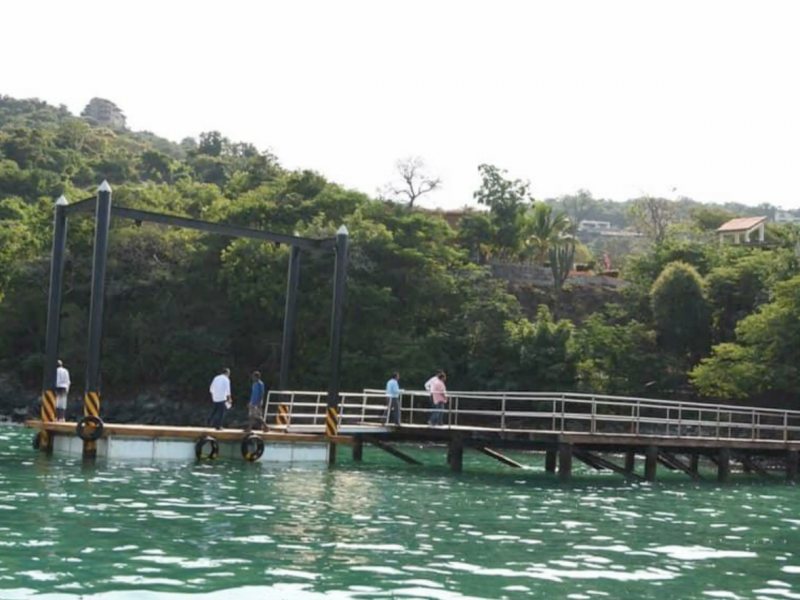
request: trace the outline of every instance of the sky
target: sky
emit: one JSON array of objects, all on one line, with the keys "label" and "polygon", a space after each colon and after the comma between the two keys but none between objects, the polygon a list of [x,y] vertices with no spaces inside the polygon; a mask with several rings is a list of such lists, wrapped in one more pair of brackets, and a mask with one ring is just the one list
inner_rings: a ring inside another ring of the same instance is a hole
[{"label": "sky", "polygon": [[595,197],[623,200],[646,194],[672,198],[683,196],[706,202],[770,203],[789,209],[800,205],[800,1],[677,0],[445,1],[390,0],[150,1],[24,0],[2,10],[4,24],[0,44],[0,94],[64,104],[77,114],[94,95],[112,100],[126,112],[131,129],[147,130],[176,141],[211,130],[274,152],[286,168],[311,168],[339,183],[371,194],[395,178],[395,163],[404,157],[420,156],[444,186],[422,204],[451,210],[469,204],[480,182],[477,166],[486,163],[508,170],[508,176],[529,180],[534,198],[550,198],[588,188]]}]

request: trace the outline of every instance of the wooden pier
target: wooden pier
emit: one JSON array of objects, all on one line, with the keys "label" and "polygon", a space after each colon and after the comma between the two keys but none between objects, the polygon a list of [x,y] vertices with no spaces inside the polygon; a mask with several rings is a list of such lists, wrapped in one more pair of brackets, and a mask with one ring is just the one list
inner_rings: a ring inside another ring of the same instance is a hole
[{"label": "wooden pier", "polygon": [[[362,460],[364,445],[373,445],[409,463],[419,463],[392,444],[415,443],[446,444],[447,462],[456,473],[463,469],[464,449],[485,454],[514,469],[524,466],[504,455],[503,450],[544,452],[546,472],[556,473],[561,481],[569,481],[575,459],[595,469],[612,471],[630,479],[654,481],[660,467],[684,473],[695,480],[702,478],[701,463],[714,468],[717,481],[727,481],[733,466],[766,477],[797,478],[800,449],[800,412],[735,405],[723,405],[582,394],[526,393],[452,392],[443,427],[427,425],[432,410],[428,392],[402,391],[400,426],[387,424],[386,398],[382,390],[366,390],[360,393],[342,393],[339,411],[340,427],[371,427],[371,431],[352,430],[354,459]],[[325,392],[270,392],[265,413],[267,420],[278,420],[286,433],[324,431]]]}]

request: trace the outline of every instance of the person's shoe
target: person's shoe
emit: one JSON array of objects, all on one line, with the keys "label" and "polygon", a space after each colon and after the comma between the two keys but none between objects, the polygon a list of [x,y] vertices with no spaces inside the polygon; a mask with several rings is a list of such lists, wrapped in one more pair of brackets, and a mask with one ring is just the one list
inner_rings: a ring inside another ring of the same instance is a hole
[{"label": "person's shoe", "polygon": [[215,428],[215,429],[219,431],[223,430],[223,427],[219,426]]}]

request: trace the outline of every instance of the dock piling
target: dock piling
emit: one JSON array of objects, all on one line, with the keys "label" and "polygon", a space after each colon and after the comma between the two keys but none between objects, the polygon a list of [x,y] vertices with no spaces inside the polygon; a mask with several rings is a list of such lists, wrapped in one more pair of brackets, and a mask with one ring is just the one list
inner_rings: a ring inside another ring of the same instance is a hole
[{"label": "dock piling", "polygon": [[566,483],[571,479],[573,451],[572,444],[561,442],[558,447],[558,476],[560,481]]},{"label": "dock piling", "polygon": [[718,474],[717,478],[720,483],[727,482],[730,474],[730,448],[720,448],[717,456]]},{"label": "dock piling", "polygon": [[448,459],[451,469],[454,473],[461,473],[463,469],[463,442],[460,436],[455,436],[450,439],[448,446]]},{"label": "dock piling", "polygon": [[547,449],[545,456],[545,473],[555,473],[557,464],[557,450]]},{"label": "dock piling", "polygon": [[635,473],[636,455],[634,451],[629,451],[625,453],[625,463],[624,468],[626,472],[631,473]]},{"label": "dock piling", "polygon": [[655,481],[657,474],[657,470],[659,451],[658,447],[654,446],[648,446],[645,451],[645,480],[651,482]]},{"label": "dock piling", "polygon": [[799,456],[798,450],[788,450],[786,457],[786,479],[789,481],[797,481],[798,470]]},{"label": "dock piling", "polygon": [[361,462],[363,458],[363,437],[360,435],[355,435],[354,438],[354,442],[352,448],[352,458],[354,462]]}]

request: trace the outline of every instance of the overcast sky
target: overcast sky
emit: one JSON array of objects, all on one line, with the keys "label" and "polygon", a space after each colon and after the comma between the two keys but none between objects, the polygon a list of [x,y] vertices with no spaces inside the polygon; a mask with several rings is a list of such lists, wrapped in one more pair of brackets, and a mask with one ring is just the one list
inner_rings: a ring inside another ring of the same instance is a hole
[{"label": "overcast sky", "polygon": [[212,130],[275,152],[287,168],[314,168],[336,182],[371,193],[392,178],[397,158],[420,155],[445,186],[425,204],[451,208],[471,203],[481,162],[507,169],[512,176],[530,180],[536,198],[552,197],[586,188],[596,196],[622,200],[643,194],[685,196],[708,202],[772,203],[789,209],[800,205],[800,1],[783,1],[510,1],[320,0],[195,2],[171,0],[124,2],[25,0],[1,5],[4,24],[0,44],[0,93],[18,97],[37,97],[79,112],[92,96],[108,97],[126,111],[130,128],[149,130],[174,140]]}]

